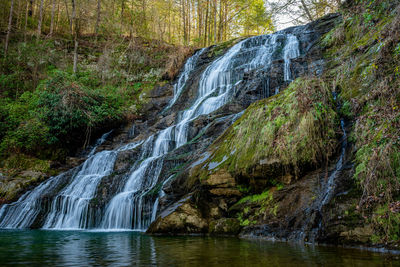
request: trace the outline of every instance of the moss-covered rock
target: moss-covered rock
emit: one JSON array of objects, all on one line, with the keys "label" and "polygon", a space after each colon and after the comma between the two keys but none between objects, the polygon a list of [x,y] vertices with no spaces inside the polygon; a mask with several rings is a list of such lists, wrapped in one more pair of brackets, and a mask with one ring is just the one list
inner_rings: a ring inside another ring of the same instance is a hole
[{"label": "moss-covered rock", "polygon": [[329,159],[335,152],[337,146],[338,116],[335,110],[335,104],[329,88],[320,78],[301,78],[292,83],[285,91],[278,95],[252,104],[240,119],[231,126],[211,147],[210,152],[211,156],[192,171],[192,176],[196,177],[201,180],[207,180],[222,172],[229,173],[241,182],[249,183],[258,191],[270,183],[278,181],[289,183],[305,171],[318,166]]},{"label": "moss-covered rock", "polygon": [[372,223],[375,228],[370,240],[377,243],[396,242],[400,241],[399,213],[390,209],[400,198],[400,114],[398,110],[400,105],[400,76],[399,72],[400,60],[400,6],[398,1],[391,1],[381,0],[377,1],[367,0],[354,3],[344,9],[344,22],[338,26],[325,36],[324,43],[328,48],[327,56],[330,60],[326,79],[333,80],[336,86],[340,91],[340,97],[343,101],[342,114],[355,123],[351,135],[351,140],[355,142],[355,170],[354,177],[361,188],[358,206],[366,218],[365,223]]}]

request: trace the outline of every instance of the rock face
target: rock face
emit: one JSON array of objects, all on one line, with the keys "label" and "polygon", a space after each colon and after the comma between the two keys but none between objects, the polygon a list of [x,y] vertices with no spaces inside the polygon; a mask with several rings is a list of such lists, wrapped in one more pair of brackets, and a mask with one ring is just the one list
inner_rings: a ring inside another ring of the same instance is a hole
[{"label": "rock face", "polygon": [[[260,236],[283,239],[300,239],[315,238],[322,235],[313,233],[322,229],[315,230],[314,224],[318,222],[321,216],[312,207],[319,189],[319,185],[323,183],[327,172],[322,169],[311,174],[309,172],[318,169],[318,164],[303,162],[296,166],[284,163],[279,157],[273,158],[261,158],[256,161],[252,160],[241,159],[245,167],[239,171],[237,165],[229,163],[231,158],[237,151],[238,146],[233,143],[229,146],[232,149],[219,156],[217,147],[229,140],[232,131],[228,130],[211,146],[204,144],[184,160],[190,163],[171,181],[164,185],[163,189],[166,194],[160,201],[160,214],[169,209],[169,216],[159,216],[155,222],[148,228],[148,233],[182,233],[182,223],[174,232],[175,219],[187,216],[187,211],[182,209],[170,209],[177,203],[183,200],[187,194],[191,193],[191,214],[195,214],[193,208],[197,209],[202,227],[187,227],[185,233],[208,232],[214,234],[229,234],[234,235],[239,233],[243,236]],[[246,108],[252,103],[260,99],[271,96],[286,87],[288,83],[283,80],[283,60],[275,60],[267,70],[263,69],[248,72],[238,86],[233,100],[214,113],[232,114]],[[322,50],[318,45],[320,35],[327,32],[335,23],[339,19],[337,15],[332,15],[301,28],[293,28],[285,31],[291,34],[295,34],[299,39],[303,56],[296,59],[291,70],[293,77],[297,77],[305,75],[320,75],[323,70]],[[267,198],[261,194],[259,199],[255,201],[242,201],[250,194],[258,194],[267,188],[276,188],[276,184],[285,185],[284,189],[272,191]],[[245,127],[235,122],[233,128],[237,127],[246,131]],[[242,142],[249,140],[246,134]],[[331,140],[337,140],[334,133]],[[336,107],[327,107],[332,110]],[[256,106],[252,110],[260,108]],[[335,115],[331,119],[336,120]],[[256,117],[247,116],[251,119]],[[302,170],[296,171],[297,167]],[[246,129],[250,131],[255,129]]]},{"label": "rock face", "polygon": [[193,204],[191,200],[191,196],[187,196],[165,210],[160,214],[158,219],[153,223],[149,230],[150,232],[152,228],[156,229],[157,233],[166,233],[170,234],[185,233],[204,233],[208,231],[208,226],[207,222],[203,217],[201,213]]}]

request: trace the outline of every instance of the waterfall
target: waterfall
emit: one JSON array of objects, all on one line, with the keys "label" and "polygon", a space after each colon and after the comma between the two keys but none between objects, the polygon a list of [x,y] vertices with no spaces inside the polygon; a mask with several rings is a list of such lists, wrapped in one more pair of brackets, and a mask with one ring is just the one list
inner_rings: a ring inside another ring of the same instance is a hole
[{"label": "waterfall", "polygon": [[291,60],[297,57],[299,57],[300,53],[299,48],[299,42],[296,36],[292,35],[288,35],[287,42],[284,49],[284,80],[286,81],[290,81],[292,80],[292,76],[290,68]]},{"label": "waterfall", "polygon": [[190,76],[191,72],[195,69],[197,62],[197,61],[200,56],[205,50],[207,48],[203,48],[198,51],[191,57],[188,59],[184,66],[183,70],[179,76],[177,81],[174,85],[174,94],[173,99],[172,99],[167,107],[168,108],[172,106],[174,104],[181,94],[186,84],[186,83]]},{"label": "waterfall", "polygon": [[91,201],[102,178],[110,174],[113,169],[117,154],[115,151],[102,151],[89,158],[84,164],[80,172],[73,178],[72,182],[57,195],[52,203],[51,210],[46,220],[44,228],[65,229],[77,229],[88,228],[90,225],[90,221],[89,202]]},{"label": "waterfall", "polygon": [[57,184],[58,180],[63,176],[61,175],[52,178],[36,187],[34,190],[27,192],[23,195],[15,202],[11,204],[7,204],[3,206],[0,210],[0,228],[27,228],[33,223],[40,211],[41,197],[52,185]]},{"label": "waterfall", "polygon": [[[241,41],[233,46],[224,54],[209,64],[200,76],[196,97],[187,109],[180,111],[175,124],[150,136],[146,140],[130,144],[126,144],[114,150],[95,153],[96,146],[78,173],[72,177],[72,181],[53,198],[43,228],[66,229],[82,229],[89,228],[112,229],[126,229],[145,230],[156,217],[159,198],[164,179],[160,178],[164,163],[164,157],[171,151],[182,146],[188,142],[190,125],[199,116],[212,113],[230,101],[235,92],[235,88],[243,79],[245,73],[253,70],[262,69],[267,71],[274,60],[283,60],[285,63],[283,67],[284,80],[291,81],[290,61],[299,55],[299,41],[295,35],[279,32],[274,34],[254,37]],[[138,160],[133,163],[124,185],[110,200],[103,211],[93,212],[90,207],[90,202],[95,196],[96,190],[102,179],[112,173],[119,152],[136,148],[139,154]],[[0,227],[29,227],[40,210],[40,196],[46,189],[46,185],[53,183],[51,179],[19,199],[16,203],[4,206],[0,212]],[[199,58],[207,49],[201,49],[188,59],[174,87],[174,96],[168,106],[169,108],[177,102],[197,65]],[[25,213],[30,219],[18,220],[10,218]],[[100,212],[101,217],[94,220],[93,215]],[[233,122],[241,113],[230,118]]]},{"label": "waterfall", "polygon": [[102,135],[96,142],[94,146],[88,155],[88,157],[90,157],[94,155],[98,146],[102,145],[106,140],[110,134],[111,134],[113,130],[110,131]]}]

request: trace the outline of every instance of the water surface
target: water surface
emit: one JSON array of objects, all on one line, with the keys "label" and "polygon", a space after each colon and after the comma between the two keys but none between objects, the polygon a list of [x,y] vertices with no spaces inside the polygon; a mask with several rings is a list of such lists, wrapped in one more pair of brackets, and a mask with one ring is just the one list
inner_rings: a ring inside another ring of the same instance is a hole
[{"label": "water surface", "polygon": [[235,238],[187,237],[155,237],[136,232],[105,232],[71,231],[18,230],[0,230],[0,266],[28,265],[35,266],[192,266],[331,266],[400,266],[399,257],[361,250],[319,246],[308,246],[256,240],[243,240]]}]

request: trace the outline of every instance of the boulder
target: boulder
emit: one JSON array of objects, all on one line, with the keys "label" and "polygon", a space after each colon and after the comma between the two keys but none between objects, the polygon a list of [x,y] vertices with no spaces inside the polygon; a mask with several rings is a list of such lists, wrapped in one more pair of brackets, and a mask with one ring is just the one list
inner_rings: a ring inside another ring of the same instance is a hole
[{"label": "boulder", "polygon": [[166,233],[170,234],[189,233],[193,234],[206,233],[208,230],[208,223],[203,217],[201,213],[195,206],[191,201],[191,195],[182,199],[165,210],[160,215],[155,222],[153,222],[147,231],[147,233]]},{"label": "boulder", "polygon": [[234,235],[238,234],[241,228],[239,220],[235,218],[221,218],[221,219],[214,221],[213,220],[210,224],[209,231],[210,234],[227,235]]}]

